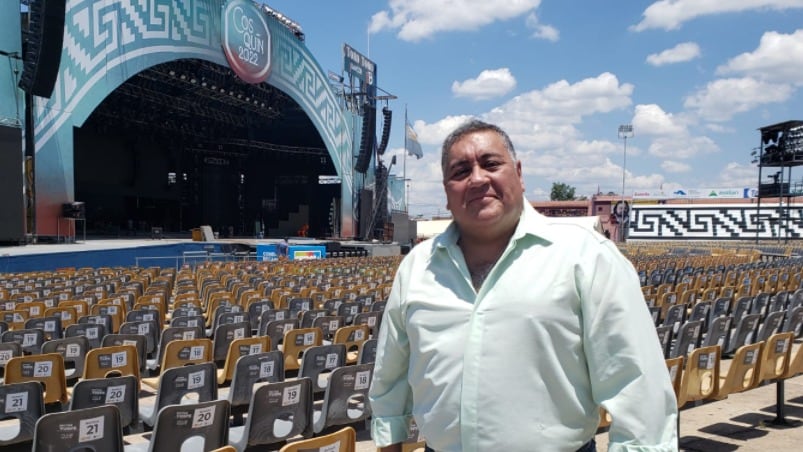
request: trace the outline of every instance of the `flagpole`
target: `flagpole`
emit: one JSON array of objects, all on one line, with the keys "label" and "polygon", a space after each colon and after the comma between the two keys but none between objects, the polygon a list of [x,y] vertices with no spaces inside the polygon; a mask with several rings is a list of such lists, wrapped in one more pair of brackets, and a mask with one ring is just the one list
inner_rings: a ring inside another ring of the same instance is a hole
[{"label": "flagpole", "polygon": [[403,129],[404,137],[404,150],[403,173],[403,179],[405,191],[405,210],[409,217],[409,190],[408,181],[406,175],[407,150],[407,129],[408,125],[407,110],[407,104],[405,104],[405,116]]}]

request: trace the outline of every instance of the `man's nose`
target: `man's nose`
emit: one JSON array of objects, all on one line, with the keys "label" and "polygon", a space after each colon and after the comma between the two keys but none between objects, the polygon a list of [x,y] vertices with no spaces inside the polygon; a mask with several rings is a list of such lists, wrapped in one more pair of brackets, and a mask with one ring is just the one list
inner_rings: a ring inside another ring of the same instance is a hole
[{"label": "man's nose", "polygon": [[474,165],[471,170],[469,177],[469,182],[473,185],[479,185],[485,183],[487,180],[487,175],[484,169],[479,165]]}]

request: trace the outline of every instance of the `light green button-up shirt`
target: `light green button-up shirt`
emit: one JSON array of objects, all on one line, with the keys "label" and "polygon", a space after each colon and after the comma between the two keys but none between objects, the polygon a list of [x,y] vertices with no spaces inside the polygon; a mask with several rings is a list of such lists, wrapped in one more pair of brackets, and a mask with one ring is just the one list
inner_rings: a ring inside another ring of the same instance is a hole
[{"label": "light green button-up shirt", "polygon": [[439,452],[480,451],[575,451],[594,436],[599,422],[598,407],[603,406],[612,416],[609,451],[677,451],[676,422],[676,401],[654,327],[633,268],[610,241],[584,227],[541,216],[526,201],[522,216],[508,246],[478,292],[474,290],[465,261],[457,242],[459,233],[454,223],[442,235],[417,245],[403,261],[397,273],[382,322],[370,398],[373,413],[372,436],[379,447],[406,440],[409,420],[413,416],[429,446]]}]

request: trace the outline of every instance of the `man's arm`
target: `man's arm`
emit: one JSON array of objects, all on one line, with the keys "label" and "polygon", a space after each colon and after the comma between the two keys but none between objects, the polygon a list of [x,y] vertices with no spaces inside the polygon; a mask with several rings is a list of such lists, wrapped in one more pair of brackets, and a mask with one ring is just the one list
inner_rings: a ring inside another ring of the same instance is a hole
[{"label": "man's arm", "polygon": [[638,446],[640,450],[670,451],[677,450],[676,420],[677,416],[676,398],[669,377],[652,320],[643,297],[637,275],[633,267],[611,242],[604,242],[599,253],[587,267],[583,299],[584,344],[594,399],[610,413],[612,422],[609,433],[611,451],[628,450],[628,446]]}]

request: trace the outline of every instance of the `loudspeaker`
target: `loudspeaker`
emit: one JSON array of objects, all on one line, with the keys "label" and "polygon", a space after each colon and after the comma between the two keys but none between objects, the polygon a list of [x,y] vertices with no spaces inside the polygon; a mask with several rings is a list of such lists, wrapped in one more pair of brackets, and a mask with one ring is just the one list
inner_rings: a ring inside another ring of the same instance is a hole
[{"label": "loudspeaker", "polygon": [[22,139],[22,130],[18,128],[0,126],[0,207],[0,243],[8,243],[17,245],[25,243],[25,209],[23,188],[24,182]]},{"label": "loudspeaker", "polygon": [[62,217],[66,218],[77,219],[85,219],[85,204],[82,202],[72,202],[70,203],[66,203],[62,205]]},{"label": "loudspeaker", "polygon": [[362,129],[361,142],[359,152],[355,166],[355,171],[362,173],[366,173],[370,164],[373,149],[376,139],[375,140],[376,107],[369,105],[364,106]]},{"label": "loudspeaker", "polygon": [[377,150],[378,154],[382,155],[385,153],[388,143],[391,129],[392,111],[385,107],[382,109],[383,119],[383,127],[382,134],[379,146]]},{"label": "loudspeaker", "polygon": [[20,88],[37,96],[49,98],[54,88],[60,64],[64,30],[66,0],[30,0],[29,7],[29,28],[25,35],[24,45],[25,51],[24,57],[23,70],[19,83]]}]

